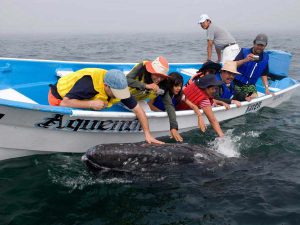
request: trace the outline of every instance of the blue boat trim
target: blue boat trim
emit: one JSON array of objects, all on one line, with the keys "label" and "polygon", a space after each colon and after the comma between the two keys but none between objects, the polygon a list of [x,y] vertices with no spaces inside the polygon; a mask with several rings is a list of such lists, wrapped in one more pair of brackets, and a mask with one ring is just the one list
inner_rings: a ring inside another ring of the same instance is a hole
[{"label": "blue boat trim", "polygon": [[28,103],[26,103],[14,101],[2,99],[0,99],[0,105],[17,108],[31,110],[39,111],[44,112],[59,113],[67,115],[72,115],[72,108],[64,107],[60,107],[44,105]]}]

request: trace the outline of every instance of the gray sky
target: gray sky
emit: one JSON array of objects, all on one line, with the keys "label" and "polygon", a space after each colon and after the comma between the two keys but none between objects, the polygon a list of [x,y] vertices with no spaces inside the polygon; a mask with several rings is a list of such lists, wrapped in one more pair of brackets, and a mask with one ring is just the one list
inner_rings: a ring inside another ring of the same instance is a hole
[{"label": "gray sky", "polygon": [[213,22],[225,27],[230,31],[249,30],[269,31],[300,30],[300,0],[251,0],[249,1],[241,0],[136,0],[0,0],[0,34],[15,33],[25,34],[40,33],[77,33],[144,32],[189,32],[198,31],[199,27],[197,24],[200,14],[206,13],[211,17]]}]

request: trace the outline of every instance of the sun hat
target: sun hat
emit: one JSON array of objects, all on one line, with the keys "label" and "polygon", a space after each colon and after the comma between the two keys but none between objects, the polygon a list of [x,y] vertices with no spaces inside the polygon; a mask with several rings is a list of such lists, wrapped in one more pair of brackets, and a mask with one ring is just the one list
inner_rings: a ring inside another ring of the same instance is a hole
[{"label": "sun hat", "polygon": [[254,42],[256,44],[261,44],[265,46],[266,46],[268,42],[268,38],[266,34],[260,33],[262,34],[258,34],[255,39]]},{"label": "sun hat", "polygon": [[108,86],[109,86],[112,92],[116,98],[121,99],[125,99],[130,97],[130,94],[126,77],[120,70],[113,69],[107,71],[104,78],[104,83]]},{"label": "sun hat", "polygon": [[202,14],[200,17],[199,22],[198,20],[198,24],[200,24],[206,21],[206,20],[210,20],[210,17],[206,14]]},{"label": "sun hat", "polygon": [[237,65],[236,61],[226,61],[221,69],[222,71],[226,71],[230,72],[234,74],[240,74],[237,70]]},{"label": "sun hat", "polygon": [[167,74],[169,70],[169,66],[168,62],[163,56],[159,56],[153,61],[148,61],[145,66],[147,71],[153,74],[155,74],[165,77],[163,78],[168,78],[168,76]]},{"label": "sun hat", "polygon": [[209,61],[205,62],[199,70],[198,72],[202,72],[206,70],[212,69],[216,70],[216,72],[220,71],[221,67],[221,64],[213,62],[214,61]]},{"label": "sun hat", "polygon": [[199,88],[204,89],[210,86],[217,86],[222,85],[223,82],[221,81],[216,80],[216,76],[213,74],[208,74],[202,77],[199,77],[195,82],[195,83]]}]

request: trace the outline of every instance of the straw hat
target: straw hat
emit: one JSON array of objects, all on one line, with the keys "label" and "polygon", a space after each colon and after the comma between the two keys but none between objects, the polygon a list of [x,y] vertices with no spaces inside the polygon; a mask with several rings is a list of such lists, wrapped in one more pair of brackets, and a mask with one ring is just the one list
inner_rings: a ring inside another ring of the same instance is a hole
[{"label": "straw hat", "polygon": [[236,74],[240,74],[237,70],[237,63],[234,61],[226,61],[221,69],[222,71],[226,71]]}]

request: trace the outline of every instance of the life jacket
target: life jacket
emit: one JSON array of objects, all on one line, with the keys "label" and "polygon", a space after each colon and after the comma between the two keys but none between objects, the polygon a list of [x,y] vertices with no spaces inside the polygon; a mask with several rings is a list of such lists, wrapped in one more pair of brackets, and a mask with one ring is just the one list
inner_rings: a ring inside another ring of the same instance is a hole
[{"label": "life jacket", "polygon": [[[104,78],[106,74],[107,71],[103,69],[93,68],[85,68],[69,74],[59,79],[56,86],[57,86],[57,90],[59,94],[63,99],[67,93],[71,90],[78,80],[82,78],[84,76],[88,75],[92,78],[94,89],[99,93],[90,99],[88,100],[98,100],[107,101],[109,98],[106,93],[104,87]],[[106,107],[110,107],[114,104],[120,101],[120,99],[111,98],[108,102],[108,106]]]},{"label": "life jacket", "polygon": [[[230,86],[228,86],[223,82],[221,86],[222,92],[221,94],[220,92],[220,98],[231,99],[232,99],[233,96],[235,92],[234,83],[232,82],[231,81]],[[216,74],[216,79],[220,81],[222,81],[221,74],[219,73]]]},{"label": "life jacket", "polygon": [[[162,111],[165,111],[165,107],[162,100],[162,96],[160,94],[155,100],[153,104],[154,106]],[[173,96],[172,99],[172,103],[174,106],[175,107],[180,103],[176,100],[175,96]]]},{"label": "life jacket", "polygon": [[[146,90],[140,90],[136,88],[130,87],[129,86],[129,90],[131,94],[137,101],[149,99],[155,99],[157,96],[156,92],[154,90],[150,90],[144,89]],[[144,79],[145,81],[145,74],[149,72],[146,71],[145,64],[149,61],[143,61],[143,66],[138,73],[139,75],[134,79],[139,81],[145,84]],[[136,66],[139,65],[138,63]]]},{"label": "life jacket", "polygon": [[[262,75],[266,68],[268,64],[269,57],[267,53],[263,52],[262,55],[262,59],[258,61],[250,61],[246,63],[245,63],[239,67],[238,66],[238,70],[241,74],[242,75],[238,75],[234,78],[237,80],[241,83],[244,84],[250,84],[255,85],[260,76]],[[243,53],[243,57],[246,58],[248,54],[252,53],[252,50],[249,48],[244,48],[242,49]]]},{"label": "life jacket", "polygon": [[[186,87],[183,88],[183,92],[186,98],[194,104],[199,107],[202,101],[208,99],[209,99],[212,106],[213,102],[213,98],[209,97],[202,89],[200,89],[194,82],[192,83]],[[185,103],[186,102],[181,101],[177,106],[176,109],[181,110],[186,110],[191,108]]]}]

